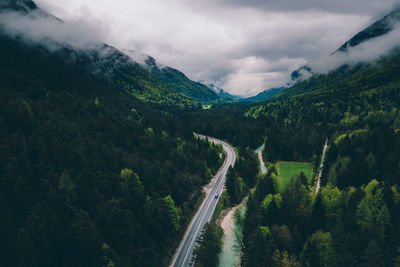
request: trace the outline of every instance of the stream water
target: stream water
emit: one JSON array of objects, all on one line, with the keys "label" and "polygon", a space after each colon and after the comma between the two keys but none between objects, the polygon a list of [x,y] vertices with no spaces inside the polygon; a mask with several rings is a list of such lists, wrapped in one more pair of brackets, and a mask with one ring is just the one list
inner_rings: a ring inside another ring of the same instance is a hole
[{"label": "stream water", "polygon": [[255,152],[256,153],[257,153],[260,165],[260,169],[262,174],[266,173],[267,172],[265,164],[263,160],[262,153],[263,149],[264,151],[265,145],[264,143],[263,145],[256,149]]},{"label": "stream water", "polygon": [[222,240],[223,242],[223,247],[221,252],[219,256],[219,267],[223,267],[240,266],[240,255],[239,242],[242,241],[237,239],[241,237],[242,232],[241,226],[237,225],[236,221],[234,217],[234,214],[238,209],[242,216],[243,216],[245,212],[246,208],[245,201],[231,209],[221,222],[221,225],[224,230],[224,235]]},{"label": "stream water", "polygon": [[[223,245],[222,250],[219,256],[219,267],[233,267],[240,266],[240,255],[241,253],[238,245],[242,241],[237,239],[242,237],[242,229],[237,223],[234,217],[235,210],[239,210],[242,216],[244,216],[246,209],[245,200],[240,204],[232,208],[226,215],[221,222],[221,226],[224,231],[224,235],[222,239]],[[265,164],[262,157],[262,152],[266,146],[264,144],[254,151],[257,153],[260,164],[261,173],[266,173],[266,169]]]}]

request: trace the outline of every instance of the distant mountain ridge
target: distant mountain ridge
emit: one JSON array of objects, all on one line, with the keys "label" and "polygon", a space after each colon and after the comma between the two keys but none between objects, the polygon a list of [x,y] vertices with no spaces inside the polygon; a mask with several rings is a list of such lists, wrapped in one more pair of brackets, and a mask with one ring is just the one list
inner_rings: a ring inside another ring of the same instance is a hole
[{"label": "distant mountain ridge", "polygon": [[400,9],[396,9],[377,21],[372,24],[368,27],[358,33],[354,36],[348,41],[346,42],[334,52],[332,54],[343,52],[347,52],[348,48],[357,46],[364,42],[374,38],[378,38],[391,32],[394,28],[394,24],[400,22]]},{"label": "distant mountain ridge", "polygon": [[[55,41],[55,46],[59,47],[57,53],[62,54],[66,60],[72,63],[76,63],[88,69],[93,73],[108,79],[131,93],[138,98],[146,102],[164,105],[170,105],[191,107],[200,106],[195,103],[212,103],[225,102],[230,100],[220,96],[203,84],[190,80],[185,74],[178,70],[166,66],[161,67],[152,57],[129,50],[121,50],[105,44],[100,44],[88,49],[76,49],[60,44]],[[51,17],[61,23],[62,21],[40,9],[35,3],[29,0],[9,0],[0,4],[1,10],[6,11],[10,10],[29,14],[28,13],[35,11],[35,16]]]},{"label": "distant mountain ridge", "polygon": [[234,102],[238,101],[243,98],[241,96],[233,95],[229,93],[228,92],[212,83],[207,83],[204,81],[200,81],[198,82],[203,84],[212,90],[219,96],[224,99]]},{"label": "distant mountain ridge", "polygon": [[2,2],[0,4],[0,10],[7,10],[7,9],[19,11],[28,12],[30,11],[38,8],[36,4],[33,1],[29,0],[2,0]]},{"label": "distant mountain ridge", "polygon": [[[355,47],[363,43],[372,39],[381,37],[389,33],[394,30],[394,25],[400,22],[400,9],[395,9],[388,14],[382,18],[373,23],[369,26],[363,30],[359,32],[333,52],[331,55],[332,57],[341,53],[347,53],[350,48]],[[291,73],[291,82],[287,85],[292,85],[304,79],[307,79],[315,74],[310,66],[305,65],[299,68]]]},{"label": "distant mountain ridge", "polygon": [[215,92],[206,86],[198,82],[193,81],[188,78],[185,74],[178,70],[167,66],[160,67],[160,66],[153,57],[148,56],[147,60],[145,60],[145,64],[152,74],[155,77],[161,81],[166,84],[172,89],[194,99],[195,100],[202,103],[212,103],[217,102],[222,100]]},{"label": "distant mountain ridge", "polygon": [[281,87],[279,88],[274,88],[268,89],[260,93],[255,96],[241,99],[240,102],[257,102],[267,100],[271,98],[284,90],[289,89],[286,87]]}]

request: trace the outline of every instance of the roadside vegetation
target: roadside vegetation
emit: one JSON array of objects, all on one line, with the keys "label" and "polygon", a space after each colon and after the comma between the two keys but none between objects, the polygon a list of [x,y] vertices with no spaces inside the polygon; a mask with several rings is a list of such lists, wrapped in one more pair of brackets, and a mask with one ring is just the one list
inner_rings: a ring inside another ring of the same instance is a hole
[{"label": "roadside vegetation", "polygon": [[0,35],[0,50],[3,56],[0,65],[0,257],[3,266],[122,266],[167,265],[190,217],[201,194],[201,188],[221,166],[223,161],[218,155],[222,152],[220,147],[195,138],[191,129],[187,129],[179,118],[171,113],[157,111],[119,88],[82,70],[79,66],[65,63],[62,56],[22,44]]}]

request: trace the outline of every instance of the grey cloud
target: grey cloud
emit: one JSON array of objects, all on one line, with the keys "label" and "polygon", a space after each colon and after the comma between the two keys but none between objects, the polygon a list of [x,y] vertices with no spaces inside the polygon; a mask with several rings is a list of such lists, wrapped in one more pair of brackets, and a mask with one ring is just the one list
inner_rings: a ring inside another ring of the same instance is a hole
[{"label": "grey cloud", "polygon": [[278,0],[280,1],[272,0],[212,0],[214,1],[206,0],[198,0],[195,5],[204,7],[212,5],[218,5],[218,6],[238,8],[238,7],[255,9],[270,12],[277,11],[282,12],[312,10],[320,10],[329,12],[340,13],[372,14],[380,15],[376,13],[384,13],[398,4],[398,0],[383,0],[379,1],[373,0],[334,0],[336,1],[328,0]]},{"label": "grey cloud", "polygon": [[[39,34],[30,34],[32,39],[39,39],[46,35],[57,40],[64,41],[80,47],[95,42],[105,42],[118,48],[138,51],[156,58],[158,62],[181,70],[194,80],[203,80],[223,88],[229,92],[244,95],[255,94],[268,88],[284,85],[288,80],[292,71],[308,62],[323,71],[346,60],[332,60],[328,55],[356,33],[370,24],[373,19],[382,15],[395,4],[396,0],[340,0],[336,1],[318,0],[245,1],[233,0],[199,0],[195,1],[179,0],[112,0],[72,0],[60,2],[49,0],[36,0],[37,4],[65,21],[64,30],[57,32],[44,21],[40,25]],[[14,20],[14,31],[35,30],[23,23],[23,28],[18,20]]]},{"label": "grey cloud", "polygon": [[85,20],[80,19],[71,21],[64,23],[62,21],[39,10],[35,10],[28,14],[12,11],[4,12],[0,13],[0,27],[8,34],[15,37],[20,37],[29,42],[33,42],[46,45],[50,50],[54,50],[64,46],[69,46],[78,49],[84,49],[96,46],[100,43],[103,38],[102,33],[103,29],[99,28],[99,24],[95,25]]}]

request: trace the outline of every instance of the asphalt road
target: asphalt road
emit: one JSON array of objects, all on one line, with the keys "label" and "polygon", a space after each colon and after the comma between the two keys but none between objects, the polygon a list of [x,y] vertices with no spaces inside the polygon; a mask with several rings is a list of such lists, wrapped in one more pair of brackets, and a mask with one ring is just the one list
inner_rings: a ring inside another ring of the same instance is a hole
[{"label": "asphalt road", "polygon": [[321,162],[320,166],[319,173],[317,181],[316,189],[316,193],[318,193],[320,189],[320,186],[321,182],[320,182],[324,167],[324,164],[326,152],[328,145],[328,138],[327,138],[323,148],[323,150],[321,158]]},{"label": "asphalt road", "polygon": [[[236,155],[234,150],[228,143],[211,137],[207,137],[209,141],[218,144],[222,144],[227,156],[224,163],[217,173],[217,180],[209,195],[205,199],[188,227],[182,240],[174,256],[170,266],[176,267],[191,266],[192,262],[192,254],[196,244],[196,240],[205,224],[211,220],[214,211],[219,199],[219,197],[223,192],[225,179],[229,166],[233,166],[236,160]],[[203,135],[196,135],[203,139],[207,138]],[[218,198],[216,198],[217,194]]]}]

